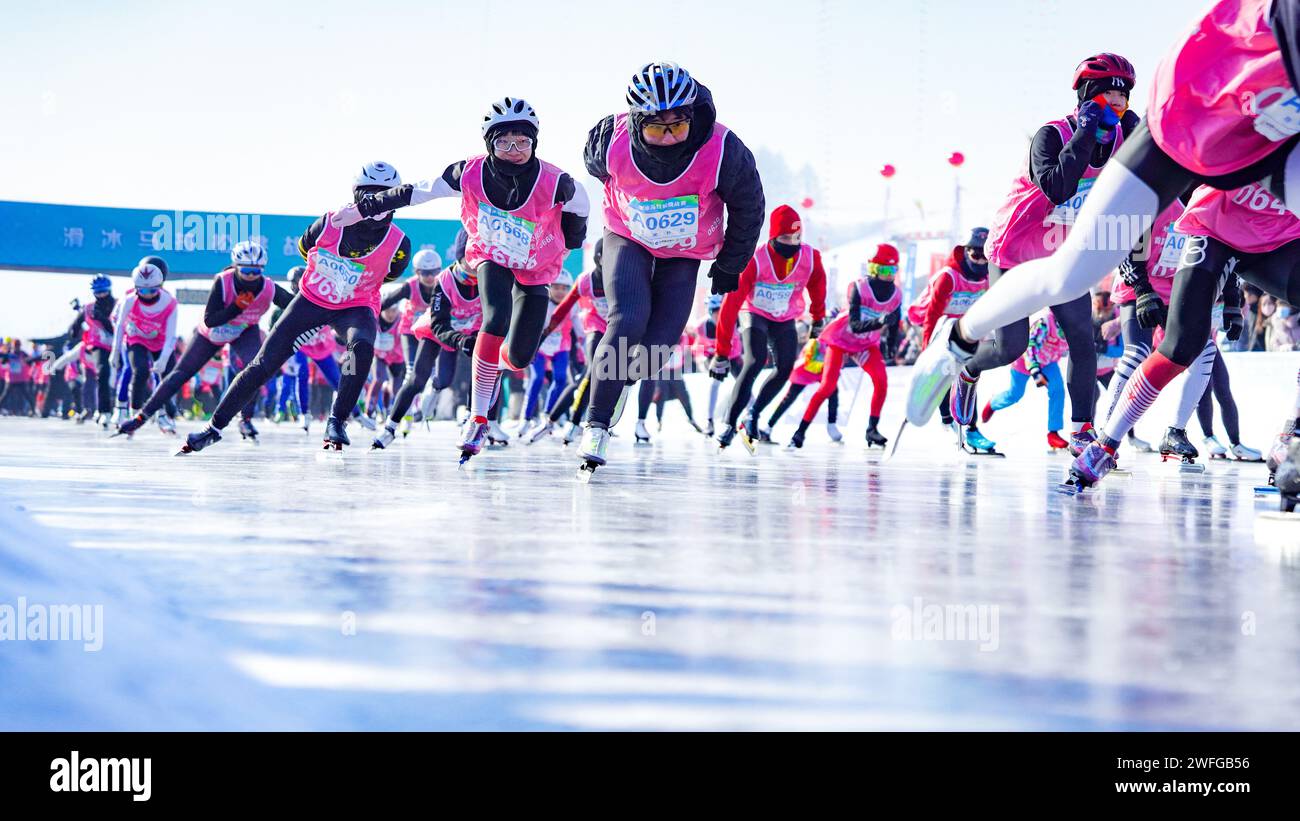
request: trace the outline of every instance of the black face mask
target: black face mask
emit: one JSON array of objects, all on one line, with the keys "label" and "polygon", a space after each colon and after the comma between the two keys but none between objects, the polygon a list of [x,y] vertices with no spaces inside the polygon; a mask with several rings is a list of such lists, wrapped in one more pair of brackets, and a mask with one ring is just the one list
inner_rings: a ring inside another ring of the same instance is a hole
[{"label": "black face mask", "polygon": [[784,258],[791,259],[800,249],[800,244],[786,244],[776,239],[772,239],[770,244],[776,252]]},{"label": "black face mask", "polygon": [[987,259],[981,263],[974,263],[967,254],[962,252],[962,265],[968,277],[975,280],[981,280],[987,277],[988,271],[988,264]]},{"label": "black face mask", "polygon": [[604,295],[603,276],[602,270],[598,266],[593,270],[591,280],[593,293],[600,295]]}]

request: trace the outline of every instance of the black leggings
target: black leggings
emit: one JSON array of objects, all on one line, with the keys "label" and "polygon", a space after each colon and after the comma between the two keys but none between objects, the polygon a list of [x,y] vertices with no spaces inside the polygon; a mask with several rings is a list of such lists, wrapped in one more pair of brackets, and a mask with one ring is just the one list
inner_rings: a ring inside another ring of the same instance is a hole
[{"label": "black leggings", "polygon": [[[160,353],[154,353],[141,344],[132,344],[127,347],[126,358],[131,368],[131,381],[129,397],[129,403],[132,410],[141,411],[149,397],[149,381],[152,374],[152,368]],[[166,405],[169,416],[176,416],[176,406],[169,395],[158,406]],[[177,355],[173,350],[166,365],[168,371],[175,367]]]},{"label": "black leggings", "polygon": [[[1097,353],[1095,347],[1090,294],[1084,294],[1076,299],[1051,308],[1069,348],[1067,381],[1071,404],[1071,418],[1076,423],[1093,421],[1096,396]],[[996,330],[994,339],[981,342],[975,355],[965,366],[971,376],[977,377],[984,371],[1012,364],[1024,354],[1028,345],[1029,319],[1025,318]],[[990,262],[988,267],[990,287],[996,283],[1004,272]]]},{"label": "black leggings", "polygon": [[418,339],[418,344],[405,380],[394,399],[389,418],[395,420],[404,417],[414,401],[424,390],[432,375],[435,390],[440,391],[451,385],[455,374],[459,351],[455,349],[447,350],[435,341],[428,339]]},{"label": "black leggings", "polygon": [[[212,342],[195,330],[184,353],[176,365],[170,369],[141,410],[147,417],[154,414],[179,392],[184,385],[209,361],[219,352],[223,346]],[[242,368],[252,361],[258,350],[261,341],[259,329],[254,326],[248,328],[230,343],[236,368]],[[254,401],[243,408],[243,418],[252,419],[254,412]]]},{"label": "black leggings", "polygon": [[340,383],[333,404],[332,415],[341,420],[347,420],[356,404],[372,363],[377,326],[376,316],[370,308],[361,305],[339,310],[324,308],[308,300],[300,293],[291,301],[249,365],[236,376],[223,395],[212,417],[212,426],[218,429],[225,428],[237,412],[255,399],[261,387],[272,378],[278,375],[282,366],[301,344],[311,341],[322,326],[329,325],[346,340],[347,352],[342,362]]},{"label": "black leggings", "polygon": [[521,285],[512,270],[490,261],[485,261],[478,267],[478,285],[483,313],[482,333],[504,338],[503,352],[510,362],[501,364],[511,370],[528,369],[540,345],[547,318],[549,301],[547,285]]},{"label": "black leggings", "polygon": [[1157,350],[1180,367],[1190,366],[1202,352],[1212,331],[1211,324],[1213,307],[1228,276],[1233,273],[1267,293],[1295,305],[1300,298],[1300,240],[1292,241],[1271,252],[1252,254],[1242,253],[1213,238],[1192,236],[1187,238],[1181,265],[1175,276],[1165,337]]},{"label": "black leggings", "polygon": [[1208,437],[1213,435],[1214,401],[1218,401],[1225,429],[1232,445],[1240,444],[1240,433],[1238,409],[1231,390],[1229,373],[1221,352],[1216,350],[1210,382],[1201,398],[1197,408],[1197,416],[1204,435]]},{"label": "black leggings", "polygon": [[650,405],[655,404],[658,421],[662,424],[664,406],[668,400],[676,400],[681,403],[688,418],[693,420],[693,411],[689,395],[680,370],[670,372],[665,369],[661,378],[643,380],[639,386],[638,407],[638,420],[643,421],[647,418]]},{"label": "black leggings", "polygon": [[794,320],[776,322],[757,314],[743,312],[739,318],[744,345],[744,356],[742,369],[734,384],[727,415],[727,424],[735,426],[749,401],[754,381],[766,362],[770,341],[775,366],[774,371],[766,378],[754,400],[751,419],[756,420],[788,380],[798,353],[798,339]]},{"label": "black leggings", "polygon": [[[808,385],[791,383],[781,401],[773,412],[768,423],[769,429],[774,428],[779,420],[794,403]],[[838,385],[827,400],[827,424],[833,424],[837,423],[838,405]]]},{"label": "black leggings", "polygon": [[603,331],[593,331],[587,334],[585,342],[585,361],[587,365],[586,372],[579,377],[571,378],[549,413],[550,421],[557,422],[567,412],[572,423],[580,423],[589,403],[591,393],[590,386],[591,364],[594,360],[597,348],[604,335]]},{"label": "black leggings", "polygon": [[[91,348],[87,353],[88,358],[92,359],[95,367],[94,381],[97,401],[95,405],[99,413],[111,413],[113,409],[113,387],[110,381],[111,372],[110,351],[102,348]],[[89,374],[85,374],[87,381],[91,378]]]},{"label": "black leggings", "polygon": [[609,303],[608,328],[589,367],[592,397],[588,414],[589,423],[596,427],[608,427],[623,389],[643,377],[656,375],[648,372],[654,365],[661,369],[669,360],[671,347],[679,341],[691,312],[700,260],[684,258],[658,259],[638,243],[606,231],[603,244],[603,266],[605,290]]}]

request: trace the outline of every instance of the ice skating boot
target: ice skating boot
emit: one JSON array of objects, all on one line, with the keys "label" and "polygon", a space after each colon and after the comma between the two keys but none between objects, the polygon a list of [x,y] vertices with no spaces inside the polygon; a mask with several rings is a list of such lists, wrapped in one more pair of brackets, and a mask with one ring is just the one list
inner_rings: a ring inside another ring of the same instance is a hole
[{"label": "ice skating boot", "polygon": [[1057,431],[1052,431],[1047,434],[1047,441],[1050,451],[1054,452],[1066,450],[1069,446],[1069,442],[1062,437]]},{"label": "ice skating boot", "polygon": [[1233,445],[1229,452],[1231,458],[1239,461],[1248,462],[1263,462],[1263,454],[1257,450],[1238,443]]},{"label": "ice skating boot", "polygon": [[323,442],[323,449],[341,453],[343,446],[350,446],[350,440],[346,432],[346,423],[332,415],[326,419],[326,427]]},{"label": "ice skating boot", "polygon": [[516,432],[516,437],[527,444],[530,440],[530,435],[534,429],[536,423],[534,419],[529,418],[521,421]]},{"label": "ice skating boot", "polygon": [[869,426],[866,430],[865,435],[866,446],[869,448],[874,447],[879,447],[883,449],[887,444],[888,439],[880,433],[877,427],[873,426]]},{"label": "ice skating boot", "polygon": [[165,435],[173,436],[177,435],[176,427],[174,419],[164,413],[156,417],[159,430]]},{"label": "ice skating boot", "polygon": [[724,426],[716,438],[720,450],[727,448],[732,443],[737,433],[737,429],[733,426],[728,424]]},{"label": "ice skating boot", "polygon": [[111,436],[115,437],[124,435],[129,438],[133,437],[134,432],[143,426],[147,420],[143,413],[139,413],[134,416],[118,424],[116,432]]},{"label": "ice skating boot", "polygon": [[1137,436],[1131,428],[1127,436],[1128,444],[1135,452],[1150,453],[1155,451],[1150,443]]},{"label": "ice skating boot", "polygon": [[1203,446],[1206,450],[1210,459],[1226,459],[1228,451],[1214,434],[1203,438]]},{"label": "ice skating boot", "polygon": [[1163,461],[1172,458],[1180,459],[1183,463],[1190,464],[1199,456],[1199,451],[1190,442],[1184,429],[1169,427],[1159,446],[1159,450]]},{"label": "ice skating boot", "polygon": [[688,424],[698,433],[703,434],[704,430],[692,417],[688,417],[687,420]]},{"label": "ice skating boot", "polygon": [[1292,418],[1286,422],[1272,444],[1267,457],[1266,464],[1269,471],[1269,485],[1274,485],[1274,477],[1279,465],[1285,460],[1294,432],[1295,422]]},{"label": "ice skating boot", "polygon": [[1064,491],[1074,493],[1093,486],[1108,474],[1116,465],[1115,454],[1098,441],[1093,441],[1076,457],[1069,470],[1069,474],[1061,487]]},{"label": "ice skating boot", "polygon": [[1072,434],[1068,444],[1068,448],[1072,456],[1079,456],[1092,442],[1097,441],[1097,435],[1092,423],[1085,422],[1081,428]]},{"label": "ice skating boot", "polygon": [[991,407],[991,402],[987,402],[980,413],[981,423],[988,423],[996,411]]},{"label": "ice skating boot", "polygon": [[584,483],[589,483],[597,467],[607,464],[606,451],[610,435],[608,429],[587,425],[584,431],[581,444],[579,448],[579,456],[582,461],[576,476],[577,480]]},{"label": "ice skating boot", "polygon": [[[239,425],[239,431],[242,439],[249,439],[257,444],[259,432],[250,418],[242,418]],[[326,438],[329,438],[328,428]]]},{"label": "ice skating boot", "polygon": [[526,444],[533,444],[539,442],[552,435],[555,425],[548,417],[545,422],[539,425],[535,429],[526,441]]},{"label": "ice skating boot", "polygon": [[218,430],[210,425],[202,430],[188,435],[185,443],[177,455],[189,454],[200,451],[212,444],[221,441],[222,437]]},{"label": "ice skating boot", "polygon": [[715,433],[715,428],[714,421],[711,417],[707,422],[704,432],[705,436],[710,438],[714,437]]},{"label": "ice skating boot", "polygon": [[742,422],[737,428],[737,433],[739,436],[742,444],[751,455],[755,455],[756,451],[756,438],[754,432],[749,429],[747,423]]},{"label": "ice skating boot", "polygon": [[116,421],[119,425],[130,417],[130,412],[127,404],[122,403],[117,406],[117,416]]},{"label": "ice skating boot", "polygon": [[562,440],[562,444],[566,447],[578,440],[582,433],[582,426],[576,422],[571,423]]},{"label": "ice skating boot", "polygon": [[803,447],[805,440],[805,433],[801,427],[792,434],[787,447],[789,449],[800,449]]},{"label": "ice skating boot", "polygon": [[374,419],[365,413],[361,413],[354,416],[362,427],[369,431],[373,431],[377,430],[378,426]]},{"label": "ice skating boot", "polygon": [[975,428],[969,428],[964,431],[962,435],[964,449],[973,455],[1003,457],[1004,455],[996,450],[996,443],[985,436]]},{"label": "ice skating boot", "polygon": [[461,452],[460,465],[464,465],[472,457],[480,453],[486,440],[490,437],[489,431],[490,425],[485,417],[471,415],[464,423],[458,445]]},{"label": "ice skating boot", "polygon": [[636,424],[634,435],[635,435],[636,444],[649,443],[651,439],[649,432],[645,424],[644,420],[638,420]]},{"label": "ice skating boot", "polygon": [[843,437],[836,424],[828,422],[827,425],[827,433],[832,442],[837,443],[842,442]]},{"label": "ice skating boot", "polygon": [[977,345],[963,343],[956,332],[957,317],[946,317],[938,323],[929,342],[913,365],[913,373],[907,396],[907,421],[914,426],[921,426],[927,423],[956,378],[963,365],[972,357]]},{"label": "ice skating boot", "polygon": [[487,423],[489,424],[486,435],[488,443],[492,445],[504,447],[509,445],[511,438],[495,419]]},{"label": "ice skating boot", "polygon": [[409,435],[413,426],[413,419],[411,416],[407,416],[402,420],[401,427],[401,434],[404,439]]},{"label": "ice skating boot", "polygon": [[383,450],[395,440],[396,436],[395,428],[391,426],[386,426],[379,436],[374,439],[372,443],[372,450]]},{"label": "ice skating boot", "polygon": [[744,426],[745,430],[751,432],[753,440],[758,443],[767,444],[776,444],[772,439],[770,431],[761,427],[759,421],[756,417],[751,416],[748,422]]},{"label": "ice skating boot", "polygon": [[963,426],[971,424],[974,420],[977,408],[977,395],[978,377],[972,377],[963,370],[957,378],[950,400],[950,412],[954,420]]},{"label": "ice skating boot", "polygon": [[283,410],[278,410],[273,417],[274,424],[278,425],[283,423],[289,419],[289,415]]},{"label": "ice skating boot", "polygon": [[1300,440],[1293,439],[1289,445],[1285,456],[1280,462],[1275,473],[1275,484],[1281,498],[1281,510],[1288,513],[1293,512],[1300,499]]}]

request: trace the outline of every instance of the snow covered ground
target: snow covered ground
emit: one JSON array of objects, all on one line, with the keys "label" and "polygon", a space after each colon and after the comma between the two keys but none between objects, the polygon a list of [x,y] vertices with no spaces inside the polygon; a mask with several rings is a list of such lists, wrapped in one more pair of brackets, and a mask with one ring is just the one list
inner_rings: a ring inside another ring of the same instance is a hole
[{"label": "snow covered ground", "polygon": [[[1149,456],[1123,455],[1134,474],[1077,499],[1055,491],[1068,460],[1043,452],[1045,392],[1037,391],[986,426],[1010,456],[1004,460],[960,456],[937,425],[907,432],[896,460],[883,463],[860,447],[868,387],[853,404],[854,375],[845,381],[846,444],[831,445],[818,424],[801,453],[767,446],[752,458],[738,445],[723,454],[686,426],[674,405],[651,446],[633,446],[629,411],[605,467],[587,487],[572,481],[576,461],[554,441],[487,452],[458,473],[452,424],[438,423],[383,452],[366,452],[369,437],[352,424],[354,447],[338,459],[321,459],[316,435],[265,423],[257,446],[229,437],[203,454],[174,459],[176,444],[150,426],[129,442],[66,422],[0,418],[0,629],[6,605],[102,605],[102,650],[88,652],[81,641],[0,641],[0,728],[164,728],[975,729],[1300,728],[1300,523],[1273,521],[1274,500],[1256,500],[1251,488],[1265,481],[1264,466],[1216,463],[1194,476]],[[1299,355],[1250,354],[1229,358],[1247,443],[1263,448],[1290,407]],[[883,428],[895,435],[908,371],[895,368]],[[1143,422],[1143,435],[1156,440],[1171,411],[1177,382]],[[707,384],[691,376],[697,416],[704,417]],[[1004,372],[987,375],[984,393],[1005,388]]]}]

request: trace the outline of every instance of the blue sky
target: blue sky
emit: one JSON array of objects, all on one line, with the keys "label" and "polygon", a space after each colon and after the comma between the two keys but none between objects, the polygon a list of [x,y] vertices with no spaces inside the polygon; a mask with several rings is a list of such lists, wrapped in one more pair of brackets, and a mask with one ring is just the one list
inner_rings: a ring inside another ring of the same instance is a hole
[{"label": "blue sky", "polygon": [[[897,211],[920,199],[930,213],[948,213],[953,185],[944,157],[955,148],[970,158],[962,173],[969,221],[988,218],[1023,159],[1028,135],[1043,122],[1072,109],[1071,72],[1080,58],[1098,50],[1119,51],[1140,70],[1135,107],[1142,112],[1154,64],[1207,4],[1201,0],[1124,4],[1108,15],[1080,3],[1010,0],[975,5],[948,0],[880,3],[809,0],[800,3],[661,0],[646,4],[599,2],[351,2],[29,3],[0,12],[10,37],[0,56],[1,155],[6,158],[0,198],[122,206],[316,214],[345,200],[353,167],[370,158],[389,160],[410,180],[437,174],[448,163],[482,149],[477,126],[488,103],[507,94],[529,98],[541,116],[540,155],[579,175],[585,132],[602,116],[623,108],[623,88],[632,71],[651,58],[676,59],[714,90],[722,120],[752,146],[778,150],[792,167],[812,163],[826,189],[818,206],[842,214],[879,212],[883,191],[877,170],[886,161],[899,167],[892,197]],[[450,204],[434,204],[411,216],[454,216]]]}]

